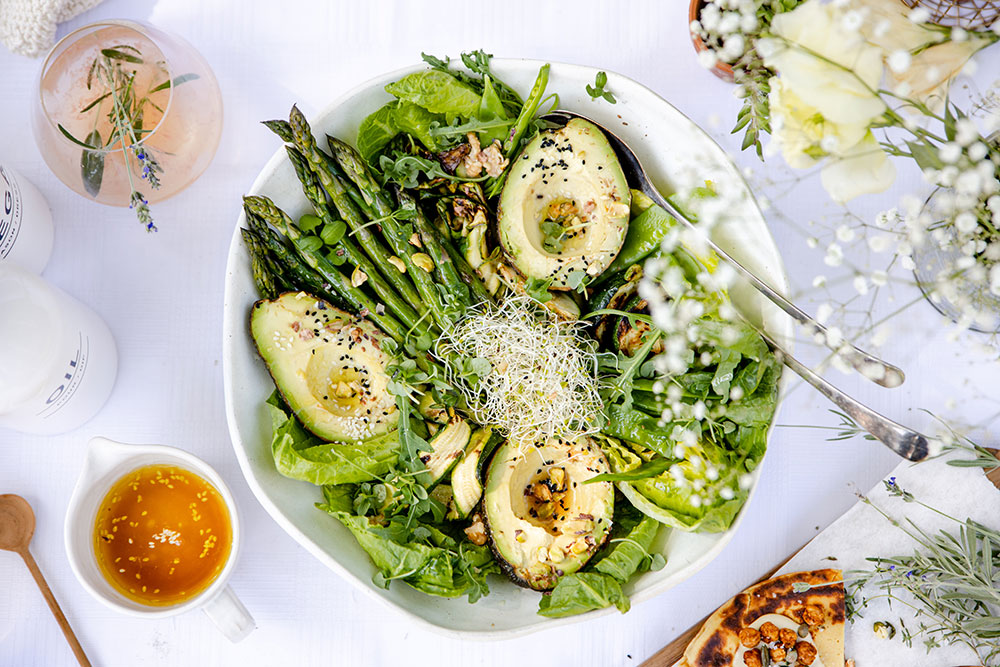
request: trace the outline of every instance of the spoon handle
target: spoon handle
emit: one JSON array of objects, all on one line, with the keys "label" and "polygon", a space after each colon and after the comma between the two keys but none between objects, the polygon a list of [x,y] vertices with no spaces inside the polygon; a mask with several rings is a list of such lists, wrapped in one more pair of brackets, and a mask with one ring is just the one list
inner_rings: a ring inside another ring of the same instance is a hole
[{"label": "spoon handle", "polygon": [[764,332],[758,329],[759,333],[772,348],[782,362],[835,404],[858,425],[901,457],[914,461],[921,461],[930,454],[930,446],[927,438],[918,432],[903,426],[866,406],[838,389],[786,352],[771,338]]},{"label": "spoon handle", "polygon": [[847,341],[832,338],[825,327],[779,293],[712,241],[704,231],[696,226],[680,211],[650,185],[644,191],[673,217],[688,227],[701,233],[709,247],[732,267],[758,291],[796,321],[807,328],[812,337],[819,340],[829,349],[840,355],[847,364],[867,378],[880,385],[889,388],[899,387],[903,382],[905,377],[901,369],[867,353]]},{"label": "spoon handle", "polygon": [[91,667],[91,664],[60,607],[54,595],[41,572],[37,564],[27,548],[18,551],[36,582],[58,623],[77,660],[81,667]]}]

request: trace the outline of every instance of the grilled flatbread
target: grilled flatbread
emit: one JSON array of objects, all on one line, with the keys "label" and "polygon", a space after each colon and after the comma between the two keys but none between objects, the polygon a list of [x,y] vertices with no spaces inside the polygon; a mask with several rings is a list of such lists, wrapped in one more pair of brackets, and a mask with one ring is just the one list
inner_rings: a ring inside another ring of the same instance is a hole
[{"label": "grilled flatbread", "polygon": [[782,575],[752,586],[736,596],[711,615],[688,646],[678,667],[759,667],[763,651],[769,655],[762,662],[775,666],[804,664],[816,667],[844,667],[845,598],[841,570],[831,569]]}]

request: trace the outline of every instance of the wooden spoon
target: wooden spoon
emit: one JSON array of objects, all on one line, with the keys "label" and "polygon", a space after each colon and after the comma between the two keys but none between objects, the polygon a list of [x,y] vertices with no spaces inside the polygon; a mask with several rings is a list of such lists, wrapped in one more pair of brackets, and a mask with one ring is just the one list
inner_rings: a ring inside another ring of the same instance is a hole
[{"label": "wooden spoon", "polygon": [[71,647],[76,659],[82,667],[91,667],[91,664],[29,550],[29,545],[35,529],[35,517],[32,509],[28,502],[20,496],[12,494],[1,494],[0,499],[0,549],[16,552],[20,555],[30,571]]}]

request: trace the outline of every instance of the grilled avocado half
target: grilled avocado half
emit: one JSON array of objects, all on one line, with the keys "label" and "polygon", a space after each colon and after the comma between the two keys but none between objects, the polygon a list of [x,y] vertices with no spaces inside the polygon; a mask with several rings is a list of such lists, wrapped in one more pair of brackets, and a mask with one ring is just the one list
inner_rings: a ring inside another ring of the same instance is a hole
[{"label": "grilled avocado half", "polygon": [[503,570],[516,584],[538,590],[548,590],[554,587],[560,577],[579,570],[606,540],[613,520],[614,488],[610,482],[583,483],[597,475],[610,472],[609,465],[600,447],[587,437],[574,441],[551,439],[541,444],[516,446],[508,441],[496,454],[488,470],[483,502],[490,545]]},{"label": "grilled avocado half", "polygon": [[309,431],[326,441],[356,441],[383,434],[395,428],[398,418],[394,397],[387,389],[389,379],[385,369],[392,359],[383,349],[384,334],[370,324],[334,307],[325,301],[304,292],[286,292],[271,300],[261,300],[254,304],[250,316],[250,329],[255,344],[285,402]]},{"label": "grilled avocado half", "polygon": [[612,263],[624,243],[629,223],[631,194],[619,161],[603,132],[596,125],[581,119],[573,119],[562,128],[539,133],[525,148],[512,165],[499,201],[498,226],[500,242],[510,262],[524,278],[550,281],[550,289],[563,290],[572,288],[570,275],[582,270],[590,279],[600,274]]}]

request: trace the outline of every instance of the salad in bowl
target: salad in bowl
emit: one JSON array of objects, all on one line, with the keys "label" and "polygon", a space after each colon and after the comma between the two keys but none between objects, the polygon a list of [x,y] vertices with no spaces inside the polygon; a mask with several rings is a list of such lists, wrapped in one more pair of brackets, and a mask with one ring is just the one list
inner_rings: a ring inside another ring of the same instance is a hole
[{"label": "salad in bowl", "polygon": [[[234,250],[252,283],[252,303],[227,298],[227,309],[243,309],[242,325],[227,326],[227,334],[250,339],[272,388],[253,408],[269,417],[270,434],[234,428],[243,468],[268,466],[311,503],[310,534],[326,530],[335,540],[309,534],[307,545],[330,554],[317,540],[351,552],[351,577],[368,570],[367,588],[406,600],[462,598],[479,606],[500,595],[544,618],[562,618],[611,607],[626,612],[642,578],[672,582],[702,566],[724,544],[752,490],[777,405],[780,365],[756,330],[740,317],[716,280],[716,259],[677,242],[677,222],[630,184],[602,129],[587,120],[553,121],[545,114],[560,105],[549,79],[561,66],[535,65],[532,86],[518,91],[482,51],[463,55],[461,67],[426,55],[426,65],[383,83],[388,96],[369,106],[349,136],[308,121],[295,106],[287,119],[264,122],[284,144],[282,187],[256,187],[243,200],[244,213]],[[693,215],[724,186],[743,183],[729,171],[670,197]],[[596,105],[611,102],[606,75],[589,88]],[[301,507],[282,516],[300,532]],[[227,369],[227,392],[233,394],[232,369]],[[449,602],[445,617],[462,614]]]}]

